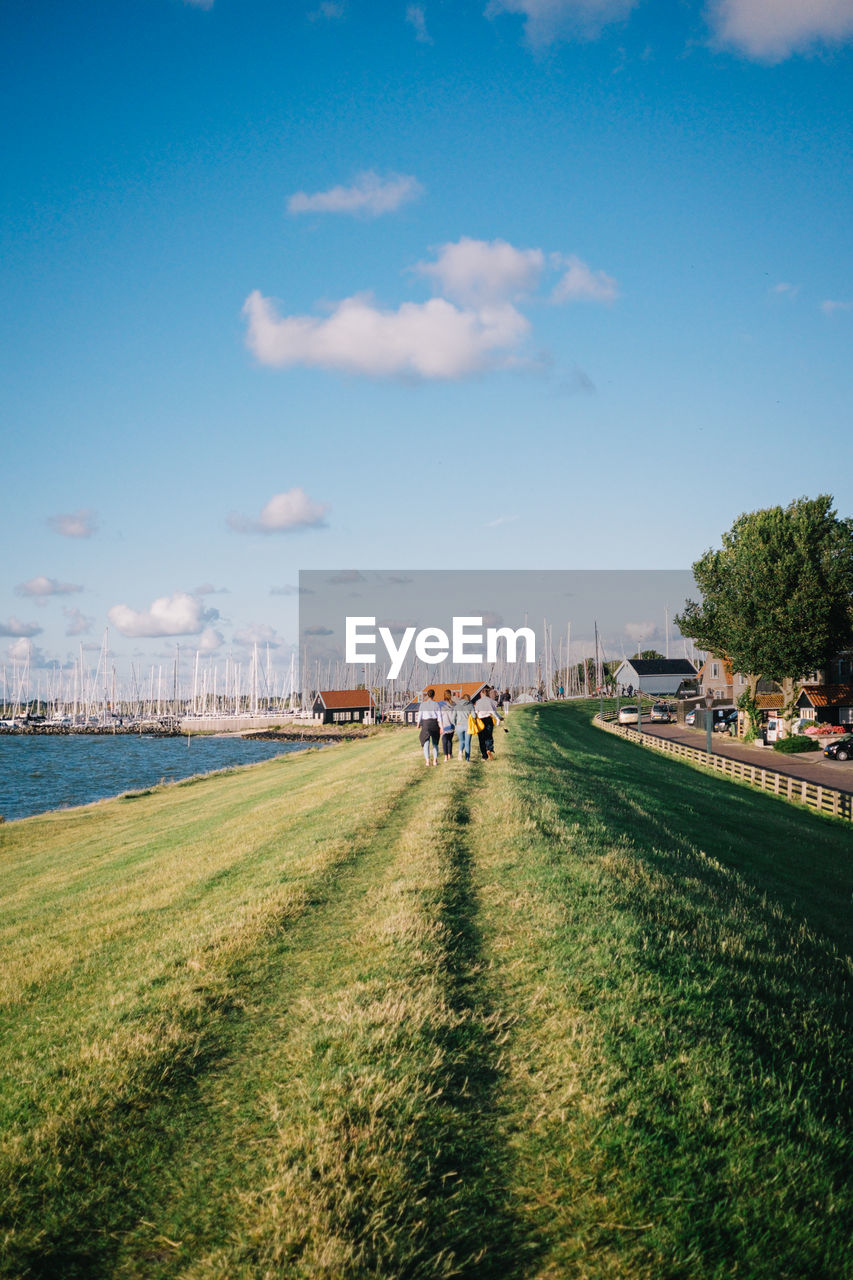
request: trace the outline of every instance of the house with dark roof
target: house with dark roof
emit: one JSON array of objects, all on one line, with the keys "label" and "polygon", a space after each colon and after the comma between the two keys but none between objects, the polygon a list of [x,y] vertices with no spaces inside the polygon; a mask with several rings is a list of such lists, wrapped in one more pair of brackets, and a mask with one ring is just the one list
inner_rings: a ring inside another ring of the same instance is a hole
[{"label": "house with dark roof", "polygon": [[375,707],[373,696],[369,690],[356,689],[354,690],[328,690],[318,692],[312,706],[312,715],[315,720],[320,720],[323,724],[361,722],[372,717]]},{"label": "house with dark roof", "polygon": [[616,683],[625,687],[630,686],[635,690],[651,696],[674,696],[684,680],[696,680],[697,670],[693,663],[686,659],[639,659],[623,660],[615,672],[614,677]]},{"label": "house with dark roof", "polygon": [[804,685],[796,704],[800,717],[804,720],[820,723],[853,725],[853,684]]}]

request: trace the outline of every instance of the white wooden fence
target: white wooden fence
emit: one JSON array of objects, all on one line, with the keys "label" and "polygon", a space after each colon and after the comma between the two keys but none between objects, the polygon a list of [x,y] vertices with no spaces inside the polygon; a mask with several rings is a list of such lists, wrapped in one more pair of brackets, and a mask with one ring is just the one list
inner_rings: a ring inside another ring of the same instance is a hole
[{"label": "white wooden fence", "polygon": [[629,726],[619,725],[595,715],[593,723],[599,727],[647,748],[686,759],[694,763],[790,801],[797,801],[822,813],[853,820],[853,794],[794,777],[738,760],[637,731]]}]

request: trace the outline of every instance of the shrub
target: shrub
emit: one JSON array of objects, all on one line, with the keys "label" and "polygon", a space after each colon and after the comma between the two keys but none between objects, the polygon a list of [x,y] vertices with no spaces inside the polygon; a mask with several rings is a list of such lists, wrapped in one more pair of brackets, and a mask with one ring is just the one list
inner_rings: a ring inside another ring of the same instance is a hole
[{"label": "shrub", "polygon": [[806,752],[815,751],[820,749],[819,745],[814,739],[802,736],[784,738],[773,743],[773,749],[782,753],[791,754]]}]

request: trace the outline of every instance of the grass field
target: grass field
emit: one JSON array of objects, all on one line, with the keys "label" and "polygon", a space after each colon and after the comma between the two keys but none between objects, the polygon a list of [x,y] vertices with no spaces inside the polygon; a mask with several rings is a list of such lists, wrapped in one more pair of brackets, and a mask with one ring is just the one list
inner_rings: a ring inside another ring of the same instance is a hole
[{"label": "grass field", "polygon": [[496,762],[425,769],[413,735],[402,730],[116,801],[0,827],[4,892],[0,920],[0,1016],[3,1038],[0,1273],[5,1277],[242,1280],[278,1277],[717,1277],[836,1279],[852,1275],[851,1102],[851,828],[659,757],[592,728],[589,708],[538,706],[515,710]]}]

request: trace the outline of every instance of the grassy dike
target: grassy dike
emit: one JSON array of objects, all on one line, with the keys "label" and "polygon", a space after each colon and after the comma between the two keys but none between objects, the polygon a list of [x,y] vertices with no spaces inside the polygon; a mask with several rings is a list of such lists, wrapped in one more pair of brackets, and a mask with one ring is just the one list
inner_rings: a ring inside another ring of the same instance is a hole
[{"label": "grassy dike", "polygon": [[588,708],[535,707],[515,711],[496,763],[425,770],[410,733],[396,733],[0,828],[4,893],[0,919],[0,992],[3,1038],[0,1275],[210,1280],[274,1277],[825,1277],[853,1276],[850,1158],[851,829],[651,754],[590,727]]}]

